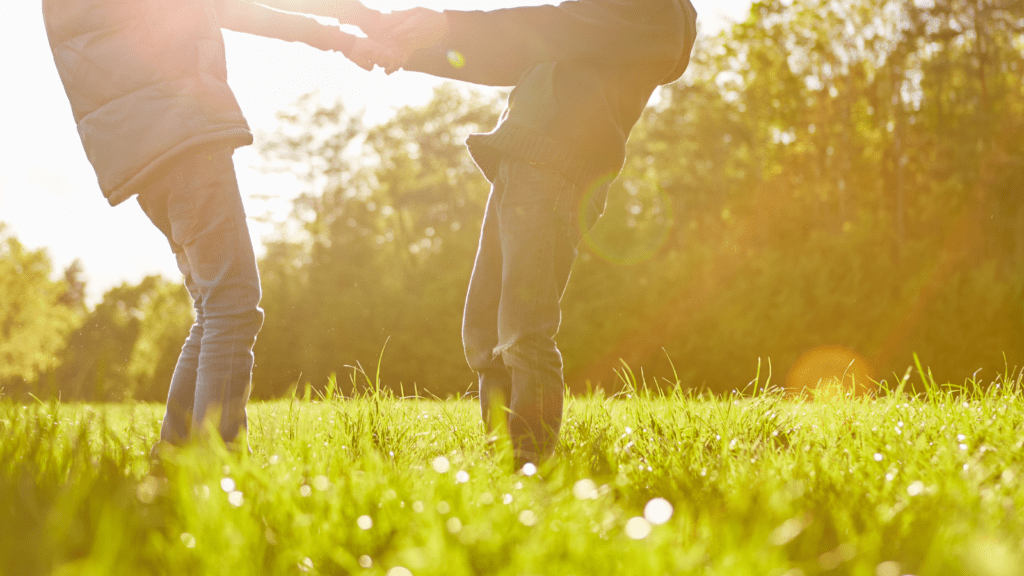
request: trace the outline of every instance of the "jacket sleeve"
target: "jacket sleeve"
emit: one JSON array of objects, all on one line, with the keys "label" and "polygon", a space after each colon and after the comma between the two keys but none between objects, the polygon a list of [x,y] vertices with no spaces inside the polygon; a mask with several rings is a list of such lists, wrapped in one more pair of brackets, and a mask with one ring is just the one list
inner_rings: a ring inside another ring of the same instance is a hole
[{"label": "jacket sleeve", "polygon": [[686,15],[678,0],[570,0],[555,6],[533,6],[484,11],[446,11],[449,29],[445,44],[449,52],[459,55],[465,63],[459,73],[473,78],[487,76],[485,84],[512,85],[526,69],[541,62],[562,61],[585,61],[614,66],[622,66],[679,60],[686,33]]},{"label": "jacket sleeve", "polygon": [[347,54],[351,50],[356,38],[343,32],[338,27],[321,24],[312,18],[297,14],[283,12],[244,0],[216,0],[221,27],[234,31],[294,42],[301,42],[324,51],[339,51]]},{"label": "jacket sleeve", "polygon": [[375,10],[369,9],[357,0],[252,0],[260,4],[282,11],[307,14],[338,19],[341,24],[355,25],[365,32],[378,29],[381,25],[381,13]]},{"label": "jacket sleeve", "polygon": [[495,58],[493,54],[486,52],[474,52],[467,55],[453,48],[449,49],[440,46],[436,46],[414,52],[402,66],[404,70],[424,73],[439,77],[491,86],[516,86],[522,73],[531,66],[528,61],[508,58]]}]

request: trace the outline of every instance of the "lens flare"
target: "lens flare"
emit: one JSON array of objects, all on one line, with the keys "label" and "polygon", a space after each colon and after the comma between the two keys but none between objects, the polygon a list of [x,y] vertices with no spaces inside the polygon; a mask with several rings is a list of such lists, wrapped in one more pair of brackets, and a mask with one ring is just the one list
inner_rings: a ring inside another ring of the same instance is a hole
[{"label": "lens flare", "polygon": [[464,67],[466,63],[465,58],[461,53],[455,50],[449,50],[446,55],[447,60],[451,66],[457,69],[460,69]]},{"label": "lens flare", "polygon": [[[583,239],[592,252],[606,261],[622,265],[638,264],[650,259],[666,242],[674,222],[671,200],[660,186],[650,178],[626,178],[613,194],[608,194],[609,185],[616,176],[612,174],[597,179],[587,190],[580,201],[578,209],[578,221],[580,229],[584,231]],[[596,219],[603,212],[603,217]]]},{"label": "lens flare", "polygon": [[795,362],[786,379],[785,388],[795,396],[808,391],[811,398],[819,400],[834,399],[864,395],[877,389],[877,385],[871,379],[871,367],[863,356],[850,349],[841,346],[829,345],[815,348],[805,353]]}]

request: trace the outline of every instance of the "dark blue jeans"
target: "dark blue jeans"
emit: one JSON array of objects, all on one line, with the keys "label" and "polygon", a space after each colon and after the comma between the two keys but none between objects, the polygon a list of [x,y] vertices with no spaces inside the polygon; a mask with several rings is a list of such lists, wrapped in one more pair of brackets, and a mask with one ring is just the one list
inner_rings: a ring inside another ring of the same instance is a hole
[{"label": "dark blue jeans", "polygon": [[[463,326],[463,340],[468,363],[478,373],[482,414],[485,424],[494,429],[507,426],[513,443],[517,468],[527,462],[535,462],[554,451],[562,418],[564,386],[561,355],[554,340],[560,324],[560,300],[566,287],[582,233],[580,221],[588,228],[596,220],[604,201],[603,193],[584,199],[579,188],[557,171],[511,158],[503,160],[489,197],[466,302]],[[579,218],[581,199],[585,204],[583,218]]]},{"label": "dark blue jeans", "polygon": [[168,239],[195,307],[196,318],[178,359],[172,378],[161,433],[161,441],[177,445],[186,441],[192,433],[212,422],[226,442],[234,442],[247,425],[246,406],[250,391],[254,360],[252,349],[263,321],[263,312],[259,306],[261,291],[256,262],[232,161],[232,148],[203,148],[192,149],[172,161],[164,172],[137,198],[145,213]]}]

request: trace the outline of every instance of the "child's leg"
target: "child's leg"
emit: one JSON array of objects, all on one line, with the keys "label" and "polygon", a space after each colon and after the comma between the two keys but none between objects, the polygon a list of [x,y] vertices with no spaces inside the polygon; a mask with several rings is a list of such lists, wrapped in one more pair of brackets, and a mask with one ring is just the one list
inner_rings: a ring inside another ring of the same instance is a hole
[{"label": "child's leg", "polygon": [[184,443],[190,436],[193,413],[193,409],[204,320],[202,296],[192,278],[184,251],[178,251],[175,255],[180,269],[184,276],[186,286],[193,300],[196,317],[178,359],[171,379],[167,401],[167,406],[161,430],[161,441],[176,445]]},{"label": "child's leg", "polygon": [[[188,434],[190,415],[192,431],[199,430],[208,419],[215,422],[223,439],[230,443],[246,425],[245,406],[249,395],[253,362],[252,349],[263,319],[263,312],[258,306],[261,293],[257,269],[229,149],[204,149],[187,152],[177,159],[160,182],[160,193],[139,198],[148,215],[169,236],[187,285],[196,302],[197,318],[175,370],[162,437],[171,442]],[[166,221],[159,222],[160,209],[166,214]]]},{"label": "child's leg", "polygon": [[558,172],[517,160],[505,160],[500,169],[506,186],[498,210],[501,237],[502,267],[501,299],[498,311],[498,345],[494,351],[500,354],[511,375],[512,386],[510,430],[516,452],[517,465],[543,458],[554,450],[561,422],[564,387],[561,356],[554,339],[560,325],[560,302],[575,258],[578,239],[574,218],[575,185]]},{"label": "child's leg", "polygon": [[183,248],[173,241],[168,202],[175,178],[170,175],[174,170],[176,159],[137,197],[138,203],[146,215],[168,240],[187,289],[193,301],[196,316],[174,368],[168,392],[165,412],[160,433],[160,442],[175,445],[183,444],[190,437],[199,358],[203,327],[202,296],[192,279],[187,257]]},{"label": "child's leg", "polygon": [[501,293],[502,260],[497,208],[501,197],[501,187],[495,184],[488,199],[477,253],[467,295],[462,328],[464,348],[469,366],[478,373],[482,418],[489,431],[508,429],[507,411],[511,392],[511,377],[500,355],[495,355],[494,351],[498,343],[498,309]]}]

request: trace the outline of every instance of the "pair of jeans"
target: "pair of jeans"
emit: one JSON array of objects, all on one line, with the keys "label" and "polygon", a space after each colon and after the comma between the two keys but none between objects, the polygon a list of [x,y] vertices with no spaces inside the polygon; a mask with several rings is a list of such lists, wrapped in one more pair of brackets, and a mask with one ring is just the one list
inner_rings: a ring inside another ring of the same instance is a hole
[{"label": "pair of jeans", "polygon": [[463,324],[463,341],[468,364],[478,374],[483,421],[493,430],[507,426],[512,441],[517,467],[547,456],[554,450],[562,419],[564,385],[561,355],[555,341],[561,318],[560,301],[568,281],[583,230],[593,224],[599,213],[597,199],[603,203],[603,193],[582,195],[576,185],[558,171],[509,157],[502,160],[488,199],[478,249],[465,304]]},{"label": "pair of jeans", "polygon": [[212,422],[225,442],[233,443],[247,426],[246,406],[250,392],[254,360],[252,349],[263,321],[259,275],[232,160],[233,149],[225,147],[197,147],[177,156],[138,196],[139,204],[148,217],[167,238],[194,304],[196,318],[177,361],[170,384],[166,411],[161,430],[161,442],[180,444]]}]

